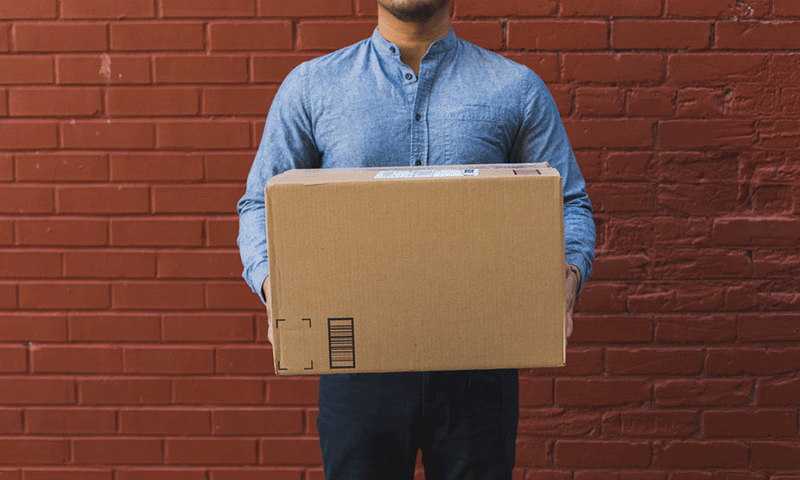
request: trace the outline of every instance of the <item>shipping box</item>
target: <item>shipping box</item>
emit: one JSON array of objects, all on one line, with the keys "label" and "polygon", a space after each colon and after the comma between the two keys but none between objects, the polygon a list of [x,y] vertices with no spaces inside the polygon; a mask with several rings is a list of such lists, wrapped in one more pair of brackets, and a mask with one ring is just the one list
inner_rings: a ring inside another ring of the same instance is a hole
[{"label": "shipping box", "polygon": [[562,185],[558,172],[542,163],[471,166],[294,170],[272,177],[265,189],[275,368],[279,375],[438,370],[548,367],[562,366],[565,361],[565,268]]}]

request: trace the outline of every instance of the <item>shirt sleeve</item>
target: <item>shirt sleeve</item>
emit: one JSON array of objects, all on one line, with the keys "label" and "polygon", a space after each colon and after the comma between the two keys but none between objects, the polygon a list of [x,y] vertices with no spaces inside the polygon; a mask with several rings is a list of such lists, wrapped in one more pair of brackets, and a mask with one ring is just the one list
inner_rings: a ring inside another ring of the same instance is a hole
[{"label": "shirt sleeve", "polygon": [[561,174],[564,200],[565,251],[567,263],[577,266],[581,273],[581,289],[584,281],[591,276],[596,234],[591,205],[586,189],[585,181],[580,171],[553,99],[543,82],[532,71],[528,71],[528,90],[525,96],[520,130],[512,152],[512,162],[518,163],[535,162],[547,162]]},{"label": "shirt sleeve", "polygon": [[266,303],[262,290],[263,283],[269,273],[267,247],[265,202],[264,189],[267,182],[271,177],[289,169],[318,167],[320,155],[313,138],[313,124],[307,102],[307,64],[302,64],[291,72],[285,79],[272,102],[259,148],[248,176],[245,194],[238,202],[237,209],[239,216],[239,232],[237,241],[243,266],[243,277],[254,292]]}]

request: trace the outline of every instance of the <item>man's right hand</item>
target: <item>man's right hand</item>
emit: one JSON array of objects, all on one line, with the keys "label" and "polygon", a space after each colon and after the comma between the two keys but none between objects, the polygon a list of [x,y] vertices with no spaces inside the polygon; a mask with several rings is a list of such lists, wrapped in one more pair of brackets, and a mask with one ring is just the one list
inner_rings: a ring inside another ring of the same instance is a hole
[{"label": "man's right hand", "polygon": [[266,300],[266,306],[268,329],[268,339],[271,344],[274,344],[273,337],[272,317],[271,310],[271,299],[270,280],[268,275],[264,282],[262,287],[262,291]]}]

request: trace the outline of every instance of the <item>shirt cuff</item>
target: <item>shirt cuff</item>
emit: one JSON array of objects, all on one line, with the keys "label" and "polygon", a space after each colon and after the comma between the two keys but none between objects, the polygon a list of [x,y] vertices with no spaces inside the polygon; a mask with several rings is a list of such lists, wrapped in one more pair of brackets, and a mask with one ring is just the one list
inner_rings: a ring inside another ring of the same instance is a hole
[{"label": "shirt cuff", "polygon": [[262,302],[266,305],[266,299],[263,290],[263,285],[265,280],[269,274],[269,266],[267,260],[255,266],[252,271],[250,277],[250,285],[252,290],[257,293]]},{"label": "shirt cuff", "polygon": [[566,262],[577,267],[580,272],[580,280],[578,288],[577,294],[580,294],[583,284],[587,278],[587,275],[589,272],[588,266],[583,256],[579,253],[570,253],[566,255]]}]

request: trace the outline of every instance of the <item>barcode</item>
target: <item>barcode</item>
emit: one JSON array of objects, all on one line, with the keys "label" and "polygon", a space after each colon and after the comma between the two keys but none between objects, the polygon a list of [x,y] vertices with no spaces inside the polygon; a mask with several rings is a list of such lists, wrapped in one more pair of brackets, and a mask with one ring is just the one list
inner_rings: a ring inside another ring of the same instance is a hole
[{"label": "barcode", "polygon": [[330,369],[355,368],[354,333],[354,323],[353,318],[329,318],[328,321],[330,364]]}]

